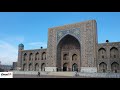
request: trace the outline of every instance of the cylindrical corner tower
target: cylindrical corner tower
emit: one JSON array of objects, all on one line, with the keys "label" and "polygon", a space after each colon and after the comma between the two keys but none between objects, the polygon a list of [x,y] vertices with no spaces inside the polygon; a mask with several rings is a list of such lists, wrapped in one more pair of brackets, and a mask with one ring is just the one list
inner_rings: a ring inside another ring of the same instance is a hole
[{"label": "cylindrical corner tower", "polygon": [[24,50],[24,45],[22,43],[18,45],[19,52],[21,50]]},{"label": "cylindrical corner tower", "polygon": [[22,55],[21,51],[24,50],[24,45],[22,43],[18,45],[18,59],[17,68],[20,70],[22,66]]}]

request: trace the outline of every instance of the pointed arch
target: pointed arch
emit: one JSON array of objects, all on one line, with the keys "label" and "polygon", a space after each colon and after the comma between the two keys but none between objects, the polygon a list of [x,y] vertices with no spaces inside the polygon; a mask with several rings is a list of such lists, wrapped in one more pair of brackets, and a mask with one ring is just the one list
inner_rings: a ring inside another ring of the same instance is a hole
[{"label": "pointed arch", "polygon": [[46,60],[46,52],[43,52],[42,55],[42,60]]},{"label": "pointed arch", "polygon": [[64,63],[63,66],[63,71],[68,71],[68,63]]},{"label": "pointed arch", "polygon": [[37,62],[35,65],[35,71],[39,71],[39,64]]},{"label": "pointed arch", "polygon": [[41,66],[41,71],[45,71],[45,63],[42,63]]},{"label": "pointed arch", "polygon": [[119,64],[117,62],[113,62],[111,65],[111,68],[112,72],[117,73],[119,69]]},{"label": "pointed arch", "polygon": [[58,45],[61,41],[61,40],[67,36],[71,36],[78,40],[79,41],[78,37],[75,36],[69,33],[70,34],[66,34],[60,38],[57,44]]},{"label": "pointed arch", "polygon": [[35,60],[39,60],[39,54],[38,51],[35,55]]},{"label": "pointed arch", "polygon": [[[66,59],[70,59],[71,56],[69,56],[70,51],[74,50],[78,52],[79,54],[76,56],[81,57],[80,54],[81,56],[81,52],[80,41],[78,40],[79,39],[74,36],[69,34],[68,34],[66,35],[59,40],[57,44],[57,52],[56,50],[57,56],[57,68],[59,68],[59,70],[64,70],[60,67],[64,67],[63,66],[62,60],[65,60],[66,56],[68,58]],[[72,67],[69,67],[70,70],[72,70]],[[79,64],[81,62],[79,58]],[[65,54],[68,53],[68,55]],[[68,62],[69,61],[71,60],[68,60]]]},{"label": "pointed arch", "polygon": [[107,64],[105,62],[101,62],[99,65],[99,71],[105,73],[107,70]]},{"label": "pointed arch", "polygon": [[107,57],[106,53],[107,55],[106,50],[105,48],[100,48],[98,51],[98,55],[99,57],[97,58],[103,59]]},{"label": "pointed arch", "polygon": [[29,56],[29,60],[33,60],[33,53],[30,53]]},{"label": "pointed arch", "polygon": [[27,59],[27,54],[25,53],[23,57],[23,60],[26,61]]},{"label": "pointed arch", "polygon": [[77,59],[77,54],[73,54],[72,57],[72,61],[78,60]]},{"label": "pointed arch", "polygon": [[116,47],[112,47],[110,50],[110,58],[118,58],[119,56],[119,52],[117,48]]},{"label": "pointed arch", "polygon": [[78,66],[75,62],[72,66],[72,71],[78,71]]},{"label": "pointed arch", "polygon": [[63,56],[63,60],[68,60],[68,54],[64,54]]}]

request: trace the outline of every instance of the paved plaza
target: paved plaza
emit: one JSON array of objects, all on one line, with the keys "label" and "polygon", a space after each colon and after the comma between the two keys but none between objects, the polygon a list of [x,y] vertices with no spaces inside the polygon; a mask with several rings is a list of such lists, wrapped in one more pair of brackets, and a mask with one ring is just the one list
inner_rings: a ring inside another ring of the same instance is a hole
[{"label": "paved plaza", "polygon": [[12,71],[13,73],[13,78],[120,78],[120,73],[88,73],[74,72],[40,72],[40,76],[38,76],[38,72],[34,71]]},{"label": "paved plaza", "polygon": [[19,74],[15,74],[14,73],[13,78],[88,78],[90,77],[78,76],[59,76],[47,75],[43,75],[39,76],[35,75],[29,75]]}]

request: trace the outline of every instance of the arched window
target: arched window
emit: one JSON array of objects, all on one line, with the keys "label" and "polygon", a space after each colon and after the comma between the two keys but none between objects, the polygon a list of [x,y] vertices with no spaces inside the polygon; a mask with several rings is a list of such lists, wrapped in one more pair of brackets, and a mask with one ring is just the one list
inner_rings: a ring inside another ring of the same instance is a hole
[{"label": "arched window", "polygon": [[100,48],[98,51],[98,55],[99,59],[103,59],[106,58],[106,50],[104,48]]},{"label": "arched window", "polygon": [[117,48],[116,47],[112,47],[110,50],[110,58],[118,58],[119,56],[119,52]]},{"label": "arched window", "polygon": [[64,54],[63,56],[63,60],[68,60],[68,54]]},{"label": "arched window", "polygon": [[72,60],[77,60],[77,55],[75,54],[72,55]]},{"label": "arched window", "polygon": [[29,67],[29,71],[32,71],[32,64],[30,62]]},{"label": "arched window", "polygon": [[39,71],[39,64],[37,62],[35,65],[35,71]]},{"label": "arched window", "polygon": [[119,64],[117,62],[113,62],[111,65],[111,68],[112,72],[117,73],[119,69]]},{"label": "arched window", "polygon": [[35,60],[39,60],[39,54],[38,51],[35,55]]},{"label": "arched window", "polygon": [[25,52],[23,59],[24,57],[24,61],[27,60],[27,54]]},{"label": "arched window", "polygon": [[42,54],[42,60],[46,60],[46,53],[44,51]]},{"label": "arched window", "polygon": [[99,64],[99,71],[105,73],[107,70],[107,64],[103,62]]},{"label": "arched window", "polygon": [[33,56],[32,52],[31,54],[30,52],[29,60],[32,60]]},{"label": "arched window", "polygon": [[42,63],[41,66],[41,71],[45,71],[45,63]]}]

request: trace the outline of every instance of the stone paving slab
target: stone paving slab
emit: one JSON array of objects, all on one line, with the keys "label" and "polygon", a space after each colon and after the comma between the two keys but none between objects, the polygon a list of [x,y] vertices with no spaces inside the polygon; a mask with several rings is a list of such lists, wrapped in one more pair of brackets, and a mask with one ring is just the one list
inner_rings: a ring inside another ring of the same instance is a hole
[{"label": "stone paving slab", "polygon": [[15,74],[14,73],[13,78],[105,78],[103,77],[91,77],[79,76],[56,76],[48,75],[50,76],[46,75],[41,75],[40,77],[36,75],[27,75],[19,74]]}]

